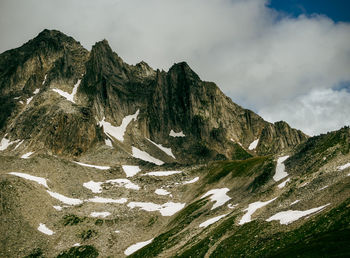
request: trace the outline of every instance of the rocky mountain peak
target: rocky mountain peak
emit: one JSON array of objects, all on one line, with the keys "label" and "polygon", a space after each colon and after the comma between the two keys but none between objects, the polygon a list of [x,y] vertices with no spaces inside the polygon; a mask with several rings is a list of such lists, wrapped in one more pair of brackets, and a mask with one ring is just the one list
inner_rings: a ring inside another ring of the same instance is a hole
[{"label": "rocky mountain peak", "polygon": [[176,63],[170,68],[168,72],[170,77],[174,80],[185,80],[186,82],[190,82],[199,81],[200,79],[198,75],[193,71],[187,63],[188,62],[179,62],[181,63]]},{"label": "rocky mountain peak", "polygon": [[311,138],[282,121],[271,124],[255,113],[236,104],[220,90],[216,83],[202,81],[186,62],[174,64],[167,72],[153,69],[144,61],[132,66],[124,62],[111,48],[106,40],[97,42],[89,52],[73,39],[57,31],[45,30],[35,38],[19,48],[0,54],[0,221],[0,257],[233,257],[288,257],[350,254],[348,242],[349,236],[350,129],[346,127],[338,131]]}]

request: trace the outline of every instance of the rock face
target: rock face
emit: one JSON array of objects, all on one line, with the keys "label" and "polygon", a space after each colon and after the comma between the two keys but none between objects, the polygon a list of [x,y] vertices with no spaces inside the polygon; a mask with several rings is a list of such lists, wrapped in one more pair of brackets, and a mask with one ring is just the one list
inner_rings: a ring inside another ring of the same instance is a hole
[{"label": "rock face", "polygon": [[155,71],[144,62],[129,66],[110,48],[106,40],[96,43],[90,53],[73,39],[57,31],[46,30],[21,47],[0,54],[0,257],[220,257],[349,256],[350,190],[350,131],[348,127],[327,134],[309,138],[284,122],[268,123],[252,111],[242,108],[226,97],[214,83],[204,81],[184,62],[175,64],[167,71]]},{"label": "rock face", "polygon": [[[184,62],[175,64],[166,72],[152,69],[143,61],[134,66],[126,64],[110,47],[106,40],[96,43],[90,53],[73,39],[57,31],[44,30],[35,38],[19,48],[8,51],[0,55],[0,89],[2,100],[1,107],[4,111],[0,119],[1,133],[7,133],[11,140],[30,139],[30,146],[58,154],[77,156],[107,139],[98,125],[103,118],[113,126],[121,125],[124,117],[133,114],[139,109],[138,118],[130,132],[127,133],[126,148],[147,138],[166,146],[175,146],[179,162],[202,161],[216,159],[229,159],[237,153],[238,144],[247,150],[253,140],[260,139],[257,148],[251,151],[261,154],[275,154],[288,149],[304,141],[308,137],[301,132],[291,128],[284,122],[272,124],[265,121],[253,112],[239,106],[226,97],[214,83],[201,81],[198,75]],[[173,137],[169,135],[171,131],[184,134],[186,137]],[[79,79],[81,83],[77,89],[72,89]],[[115,145],[123,144],[112,137]],[[74,99],[69,99],[68,94]]]}]

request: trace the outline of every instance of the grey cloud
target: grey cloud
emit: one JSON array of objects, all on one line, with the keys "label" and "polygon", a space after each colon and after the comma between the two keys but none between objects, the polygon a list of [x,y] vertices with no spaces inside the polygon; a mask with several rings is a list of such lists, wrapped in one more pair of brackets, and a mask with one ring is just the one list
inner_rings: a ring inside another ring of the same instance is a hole
[{"label": "grey cloud", "polygon": [[[56,28],[74,37],[89,49],[94,42],[104,38],[108,39],[113,49],[128,63],[136,63],[143,60],[155,68],[168,69],[173,63],[185,60],[203,79],[213,81],[236,102],[254,110],[265,116],[267,110],[282,109],[284,117],[280,118],[277,112],[269,112],[268,118],[272,120],[283,119],[312,134],[326,130],[317,119],[312,126],[296,122],[303,119],[302,113],[307,111],[299,106],[300,112],[291,112],[286,104],[301,100],[312,101],[304,96],[310,96],[311,92],[330,90],[341,82],[350,80],[350,25],[346,23],[336,23],[324,16],[319,16],[291,18],[267,8],[263,0],[129,0],[77,1],[1,0],[0,32],[3,36],[0,45],[0,51],[15,47],[36,35],[42,28]],[[337,113],[346,115],[349,109],[325,102],[324,110],[333,110],[338,107]],[[326,121],[330,128],[341,125],[347,122],[339,118]],[[320,120],[327,116],[314,115]],[[341,96],[346,92],[338,91]],[[314,110],[306,109],[313,114]]]}]

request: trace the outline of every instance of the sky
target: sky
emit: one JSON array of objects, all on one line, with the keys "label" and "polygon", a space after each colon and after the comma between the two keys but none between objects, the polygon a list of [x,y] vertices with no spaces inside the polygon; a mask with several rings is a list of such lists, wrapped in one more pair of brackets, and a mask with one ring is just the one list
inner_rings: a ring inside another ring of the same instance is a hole
[{"label": "sky", "polygon": [[155,69],[168,70],[174,63],[186,61],[203,80],[215,82],[225,94],[237,103],[256,112],[270,122],[282,120],[310,135],[325,133],[350,124],[350,15],[349,1],[345,0],[162,0],[57,0],[0,0],[0,52],[20,46],[46,28],[59,30],[73,37],[89,50],[94,43],[103,39],[107,39],[113,50],[128,63],[134,64],[143,60]]}]

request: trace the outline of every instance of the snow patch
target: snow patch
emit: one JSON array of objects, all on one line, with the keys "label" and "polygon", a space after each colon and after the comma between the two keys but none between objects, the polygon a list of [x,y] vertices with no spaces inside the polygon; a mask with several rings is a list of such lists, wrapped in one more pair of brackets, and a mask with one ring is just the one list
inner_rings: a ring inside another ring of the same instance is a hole
[{"label": "snow patch", "polygon": [[323,209],[331,203],[324,205],[319,207],[303,211],[291,210],[280,212],[265,220],[269,222],[273,220],[279,220],[281,225],[282,224],[287,225],[303,217],[308,215],[319,211]]},{"label": "snow patch", "polygon": [[111,215],[111,213],[109,212],[93,212],[89,215],[92,217],[100,217],[104,218]]},{"label": "snow patch", "polygon": [[199,225],[199,227],[203,227],[205,228],[210,225],[218,221],[222,218],[226,216],[228,214],[223,214],[225,215],[221,215],[207,220]]},{"label": "snow patch", "polygon": [[235,207],[239,205],[237,204],[228,204],[227,207],[231,209],[235,208]]},{"label": "snow patch", "polygon": [[253,150],[257,147],[259,140],[260,139],[257,139],[255,140],[250,144],[248,148],[249,150]]},{"label": "snow patch", "polygon": [[127,199],[126,198],[114,199],[108,198],[104,198],[96,196],[95,197],[87,200],[88,202],[99,203],[113,203],[122,204],[127,202]]},{"label": "snow patch", "polygon": [[195,177],[194,179],[188,181],[184,181],[183,184],[183,185],[190,184],[197,182],[199,179],[199,177]]},{"label": "snow patch", "polygon": [[54,206],[52,207],[58,211],[61,211],[63,208],[60,206]]},{"label": "snow patch", "polygon": [[79,199],[66,197],[66,196],[47,190],[50,196],[60,201],[65,204],[70,205],[78,205],[83,203],[83,201]]},{"label": "snow patch", "polygon": [[126,165],[122,165],[122,167],[126,175],[126,177],[132,177],[141,171],[141,168],[140,170],[139,166]]},{"label": "snow patch", "polygon": [[73,244],[73,247],[77,247],[81,245],[80,243],[77,243]]},{"label": "snow patch", "polygon": [[110,166],[100,166],[88,164],[79,162],[73,161],[75,163],[82,166],[94,168],[102,170],[107,170],[111,168]]},{"label": "snow patch", "polygon": [[276,182],[288,176],[288,174],[289,173],[285,172],[285,165],[282,163],[290,156],[286,155],[288,156],[285,156],[278,158],[276,167],[275,176],[274,174],[273,178]]},{"label": "snow patch", "polygon": [[153,241],[153,237],[152,239],[148,240],[149,241],[139,242],[128,247],[124,252],[125,255],[128,256],[140,249],[149,244]]},{"label": "snow patch", "polygon": [[80,78],[74,86],[71,94],[68,93],[59,89],[53,89],[53,91],[54,91],[60,95],[73,103],[75,103],[74,98],[77,92],[77,90],[80,84],[81,80]]},{"label": "snow patch", "polygon": [[296,200],[289,205],[291,206],[299,202],[300,202],[300,200]]},{"label": "snow patch", "polygon": [[36,95],[37,94],[40,92],[40,89],[38,88],[32,93]]},{"label": "snow patch", "polygon": [[110,147],[113,147],[112,142],[109,138],[107,139],[105,139],[105,144]]},{"label": "snow patch", "polygon": [[12,142],[8,139],[4,138],[8,135],[6,133],[4,137],[1,141],[0,144],[0,151],[4,151],[5,150],[10,146],[15,143],[19,142],[19,140],[16,140]]},{"label": "snow patch", "polygon": [[169,156],[174,157],[172,158],[176,159],[172,152],[171,148],[169,148],[165,147],[160,144],[158,144],[149,139],[145,138],[149,141],[156,146],[165,153]]},{"label": "snow patch", "polygon": [[160,212],[162,216],[171,216],[173,215],[185,207],[185,203],[180,203],[168,202],[164,204],[161,205],[149,202],[131,202],[127,205],[129,208],[133,208],[137,207],[143,210],[148,211],[158,211]]},{"label": "snow patch", "polygon": [[249,204],[248,208],[242,211],[247,211],[241,219],[239,223],[241,225],[252,221],[251,217],[256,210],[263,207],[267,205],[276,199],[277,199],[277,197],[265,202],[260,202],[260,201]]},{"label": "snow patch", "polygon": [[288,182],[290,181],[290,178],[287,179],[278,185],[278,189],[279,187],[280,189],[284,187],[287,183]]},{"label": "snow patch", "polygon": [[54,233],[53,231],[48,228],[47,227],[45,224],[40,223],[38,228],[37,229],[41,232],[47,235],[53,235]]},{"label": "snow patch", "polygon": [[325,186],[319,189],[319,191],[326,189],[328,186],[328,185]]},{"label": "snow patch", "polygon": [[42,83],[42,85],[44,85],[46,81],[47,77],[47,73],[44,77],[44,79]]},{"label": "snow patch", "polygon": [[29,159],[30,157],[34,152],[29,152],[24,154],[20,157],[23,159]]},{"label": "snow patch", "polygon": [[27,99],[26,102],[27,105],[32,101],[33,97],[31,97]]},{"label": "snow patch", "polygon": [[122,142],[124,141],[124,136],[126,129],[130,122],[134,120],[136,121],[139,113],[139,108],[134,115],[129,115],[123,118],[122,123],[119,127],[114,126],[110,123],[105,121],[105,116],[102,121],[99,122],[99,125],[104,127],[103,128],[104,132],[109,136],[111,136],[118,140]]},{"label": "snow patch", "polygon": [[8,173],[8,174],[23,178],[36,182],[39,184],[43,185],[44,187],[49,188],[47,184],[47,180],[44,178],[30,175],[25,173],[15,172],[12,172]]},{"label": "snow patch", "polygon": [[21,140],[15,147],[14,150],[16,150],[24,141],[25,140]]},{"label": "snow patch", "polygon": [[184,171],[152,171],[154,172],[149,172],[144,174],[144,175],[153,176],[168,176],[170,175],[182,173]]},{"label": "snow patch", "polygon": [[84,187],[89,189],[90,190],[94,193],[101,193],[102,191],[102,187],[100,186],[104,183],[102,182],[95,182],[91,180],[91,181],[84,183],[83,184]]},{"label": "snow patch", "polygon": [[152,163],[156,164],[157,165],[163,165],[164,163],[164,162],[151,156],[151,155],[144,151],[142,151],[139,149],[135,147],[132,147],[132,156],[139,159]]},{"label": "snow patch", "polygon": [[181,131],[178,133],[174,132],[176,131],[171,130],[169,134],[169,136],[176,137],[185,137],[185,133],[184,135],[183,131]]},{"label": "snow patch", "polygon": [[120,187],[124,187],[128,189],[139,190],[140,188],[139,186],[131,182],[130,180],[126,179],[110,179],[112,180],[107,180],[106,183],[110,183],[114,185],[116,184]]},{"label": "snow patch", "polygon": [[344,170],[350,167],[350,162],[345,164],[341,166],[339,166],[336,168],[339,170]]},{"label": "snow patch", "polygon": [[211,209],[212,210],[224,204],[231,199],[226,193],[230,191],[229,190],[228,188],[222,188],[220,189],[213,189],[209,191],[201,197],[201,199],[206,197],[209,196],[210,196],[210,200],[215,202],[215,203]]},{"label": "snow patch", "polygon": [[162,189],[157,189],[155,190],[155,194],[160,195],[171,195],[171,193],[166,190],[161,188]]}]

